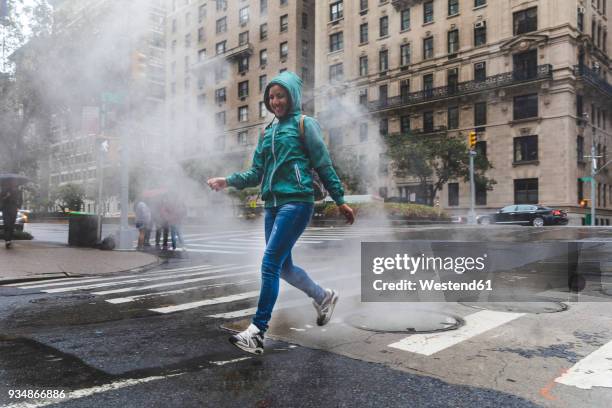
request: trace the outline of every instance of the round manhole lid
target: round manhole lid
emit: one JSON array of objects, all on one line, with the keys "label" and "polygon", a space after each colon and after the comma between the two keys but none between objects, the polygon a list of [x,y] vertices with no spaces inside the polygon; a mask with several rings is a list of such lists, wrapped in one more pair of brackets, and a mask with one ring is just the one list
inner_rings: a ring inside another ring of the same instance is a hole
[{"label": "round manhole lid", "polygon": [[440,331],[453,330],[465,324],[462,318],[441,312],[421,309],[416,310],[396,311],[382,311],[375,308],[373,309],[360,311],[345,317],[345,322],[350,325],[356,328],[369,331],[382,332],[415,333],[428,333]]},{"label": "round manhole lid", "polygon": [[561,312],[567,310],[568,306],[562,302],[544,301],[535,302],[460,302],[464,305],[472,308],[496,311],[518,313],[528,313],[532,314],[551,313]]}]

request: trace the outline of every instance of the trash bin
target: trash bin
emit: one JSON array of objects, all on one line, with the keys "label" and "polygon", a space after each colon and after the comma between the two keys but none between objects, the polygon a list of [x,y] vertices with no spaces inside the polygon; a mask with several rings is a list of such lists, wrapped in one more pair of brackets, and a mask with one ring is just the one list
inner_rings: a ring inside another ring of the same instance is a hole
[{"label": "trash bin", "polygon": [[585,224],[583,225],[590,226],[591,224],[591,215],[592,214],[589,213],[585,214]]},{"label": "trash bin", "polygon": [[69,227],[68,242],[69,246],[88,247],[94,247],[100,242],[100,235],[98,231],[98,215],[84,212],[69,212]]}]

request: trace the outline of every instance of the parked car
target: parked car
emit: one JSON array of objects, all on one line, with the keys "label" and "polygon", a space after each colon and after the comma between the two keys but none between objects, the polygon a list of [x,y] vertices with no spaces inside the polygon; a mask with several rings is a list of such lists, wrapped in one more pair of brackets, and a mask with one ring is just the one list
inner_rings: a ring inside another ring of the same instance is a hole
[{"label": "parked car", "polygon": [[[24,225],[27,221],[28,216],[26,212],[21,210],[19,210],[17,214],[17,216],[15,226],[15,230],[19,231],[23,231]],[[0,228],[4,229],[4,220],[2,212],[0,210]]]},{"label": "parked car", "polygon": [[568,223],[567,212],[538,205],[511,205],[502,208],[494,214],[482,215],[477,217],[478,224],[505,224],[532,225],[538,227],[546,225],[565,225]]}]

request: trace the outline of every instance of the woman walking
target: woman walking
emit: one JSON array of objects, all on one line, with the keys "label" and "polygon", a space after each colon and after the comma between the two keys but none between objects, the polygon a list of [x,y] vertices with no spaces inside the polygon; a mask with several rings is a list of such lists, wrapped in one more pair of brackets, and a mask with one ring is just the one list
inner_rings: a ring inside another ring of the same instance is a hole
[{"label": "woman walking", "polygon": [[[261,267],[262,280],[257,310],[251,325],[244,331],[231,337],[230,342],[242,350],[255,354],[263,354],[263,340],[279,291],[279,277],[312,297],[317,314],[317,324],[321,326],[329,322],[339,295],[335,290],[323,288],[314,282],[303,269],[292,263],[291,250],[311,219],[314,203],[313,181],[310,170],[314,169],[349,224],[354,222],[353,210],[344,202],[344,190],[332,165],[330,157],[321,135],[321,130],[317,121],[309,117],[302,117],[301,108],[302,81],[295,73],[285,71],[272,80],[265,89],[264,98],[265,107],[275,115],[275,120],[267,126],[257,145],[251,168],[247,171],[235,173],[226,178],[220,177],[208,179],[208,184],[215,192],[229,186],[240,189],[261,184],[262,198],[265,202],[265,230],[266,246]],[[302,124],[304,129],[303,136],[300,128]]]}]

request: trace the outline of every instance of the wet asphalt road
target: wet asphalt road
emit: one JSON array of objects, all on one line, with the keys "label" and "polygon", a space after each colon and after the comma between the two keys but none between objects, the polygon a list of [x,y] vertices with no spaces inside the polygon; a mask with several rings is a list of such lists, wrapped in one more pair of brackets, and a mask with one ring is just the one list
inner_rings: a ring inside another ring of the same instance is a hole
[{"label": "wet asphalt road", "polygon": [[[38,287],[0,287],[0,406],[17,407],[27,399],[9,399],[9,390],[63,390],[68,398],[51,406],[74,407],[226,407],[352,407],[356,406],[397,407],[510,407],[557,406],[554,401],[536,396],[527,398],[519,392],[504,392],[505,386],[492,387],[474,386],[484,381],[451,378],[387,361],[371,362],[377,358],[358,358],[361,344],[350,345],[352,338],[347,338],[342,351],[324,347],[309,347],[307,342],[266,339],[266,353],[258,358],[235,350],[227,341],[228,332],[219,326],[239,318],[220,318],[211,316],[253,308],[257,298],[240,295],[258,290],[257,264],[262,252],[257,248],[239,253],[231,244],[224,253],[207,252],[219,241],[228,243],[229,231],[208,231],[200,239],[197,227],[185,228],[186,240],[192,239],[195,246],[185,256],[168,258],[165,264],[143,274],[143,282],[106,287],[101,290],[130,287],[135,290],[104,295],[93,294],[101,288],[85,288],[45,294]],[[435,228],[364,234],[368,239],[487,239],[493,230],[497,239],[506,241],[588,239],[594,236],[579,229],[558,229],[503,228],[492,230]],[[327,241],[316,243],[307,243],[296,249],[296,261],[307,265],[316,279],[325,281],[339,269],[359,269],[358,253],[362,237],[339,234]],[[156,288],[154,296],[141,288],[183,273],[184,268],[195,268],[196,279],[213,278],[203,281]],[[235,299],[167,314],[152,311],[159,308],[234,295]],[[203,266],[244,265],[225,278],[223,271],[213,269],[209,276]],[[299,314],[314,315],[312,307],[306,303],[289,309],[286,315]],[[129,296],[138,297],[122,303],[108,303],[109,299]],[[598,239],[609,237],[609,231],[600,229]],[[55,400],[47,400],[30,406],[45,406]],[[61,227],[49,228],[60,238]],[[258,227],[244,231],[258,234]],[[385,349],[375,352],[389,354]]]}]

